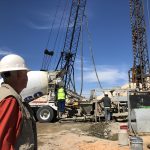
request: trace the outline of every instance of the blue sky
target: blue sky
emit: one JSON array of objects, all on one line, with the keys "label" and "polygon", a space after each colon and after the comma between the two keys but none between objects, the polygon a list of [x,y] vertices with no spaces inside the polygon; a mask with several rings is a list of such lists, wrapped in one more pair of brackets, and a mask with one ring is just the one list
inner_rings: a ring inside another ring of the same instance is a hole
[{"label": "blue sky", "polygon": [[[93,47],[92,48],[98,74],[101,84],[103,88],[109,88],[113,87],[120,86],[128,82],[128,71],[132,66],[133,59],[132,50],[132,45],[129,6],[129,0],[87,0],[86,10],[86,14],[88,17],[89,33],[90,31],[92,44],[90,46],[87,37],[88,35],[84,26],[83,31],[83,40],[84,76],[83,93],[89,93],[91,89],[99,88],[98,84],[94,70],[90,53],[89,46]],[[63,40],[64,34],[66,30],[65,24],[60,28],[60,32],[58,40],[55,47],[54,42],[58,33],[58,29],[65,5],[66,0],[34,0],[30,1],[16,0],[1,0],[0,3],[0,58],[9,53],[13,53],[18,54],[24,57],[27,62],[27,64],[31,70],[40,70],[44,54],[43,53],[46,47],[51,26],[54,20],[54,16],[56,12],[56,8],[59,8],[58,11],[53,28],[51,36],[50,41],[47,47],[50,50],[55,49],[55,53],[54,57],[51,62],[50,66],[50,70],[53,70],[59,57],[59,54],[63,46]],[[80,73],[81,72],[80,65],[80,50],[77,56],[75,66],[76,82],[77,90],[80,91],[80,86],[81,82]],[[149,31],[148,17],[146,17],[147,28],[148,44],[149,45]],[[144,0],[145,4],[145,9],[146,13],[148,12],[146,3],[149,9],[150,5],[147,1],[148,0]],[[66,9],[67,14],[69,13],[69,9],[70,8]],[[69,4],[72,2],[69,0]]]}]

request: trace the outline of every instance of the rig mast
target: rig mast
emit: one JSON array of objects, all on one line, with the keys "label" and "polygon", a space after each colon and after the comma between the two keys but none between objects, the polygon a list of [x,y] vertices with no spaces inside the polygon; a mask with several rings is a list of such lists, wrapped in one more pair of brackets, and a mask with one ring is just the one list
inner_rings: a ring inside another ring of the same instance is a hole
[{"label": "rig mast", "polygon": [[64,45],[63,51],[61,52],[61,56],[59,60],[55,70],[57,70],[59,67],[60,69],[61,70],[65,72],[65,73],[63,77],[64,83],[65,81],[65,87],[68,89],[72,89],[70,90],[76,91],[75,89],[74,72],[74,64],[76,56],[78,46],[80,35],[81,29],[84,13],[85,8],[86,4],[86,0],[72,0],[71,10],[70,13],[67,29]]},{"label": "rig mast", "polygon": [[146,91],[150,89],[149,78],[150,74],[149,59],[147,42],[146,29],[146,25],[145,21],[144,14],[143,0],[130,0],[130,16],[132,33],[132,37],[133,53],[133,66],[129,72],[129,82],[136,83],[136,88],[140,89],[138,90]]}]

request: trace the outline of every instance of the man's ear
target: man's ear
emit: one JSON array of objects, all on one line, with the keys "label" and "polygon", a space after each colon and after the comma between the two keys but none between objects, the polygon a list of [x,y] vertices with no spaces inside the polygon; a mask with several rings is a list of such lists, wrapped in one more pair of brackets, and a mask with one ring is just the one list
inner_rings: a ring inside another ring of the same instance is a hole
[{"label": "man's ear", "polygon": [[21,76],[21,71],[17,71],[16,74],[17,78],[20,78]]}]

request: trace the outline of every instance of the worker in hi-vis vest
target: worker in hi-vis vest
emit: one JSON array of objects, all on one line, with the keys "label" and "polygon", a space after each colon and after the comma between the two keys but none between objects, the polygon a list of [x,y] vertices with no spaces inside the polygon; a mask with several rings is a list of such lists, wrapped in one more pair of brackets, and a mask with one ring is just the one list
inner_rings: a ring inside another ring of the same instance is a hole
[{"label": "worker in hi-vis vest", "polygon": [[59,119],[62,118],[62,115],[65,111],[65,104],[66,96],[66,92],[63,86],[62,85],[58,87],[57,92],[57,99],[58,113],[58,117]]}]

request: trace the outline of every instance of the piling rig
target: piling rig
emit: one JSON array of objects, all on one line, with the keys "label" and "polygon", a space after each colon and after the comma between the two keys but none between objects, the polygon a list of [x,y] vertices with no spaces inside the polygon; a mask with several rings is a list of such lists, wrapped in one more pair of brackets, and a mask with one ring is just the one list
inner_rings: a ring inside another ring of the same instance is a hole
[{"label": "piling rig", "polygon": [[132,38],[133,57],[133,66],[129,71],[129,83],[134,83],[136,84],[136,88],[140,90],[138,91],[145,91],[150,90],[150,78],[149,80],[150,74],[149,57],[148,53],[148,49],[146,31],[146,26],[144,12],[144,8],[142,0],[130,0],[130,18],[131,22]]},{"label": "piling rig", "polygon": [[65,75],[64,73],[63,79],[65,83],[65,87],[74,91],[76,91],[75,87],[74,70],[74,64],[77,52],[79,40],[80,38],[81,27],[82,25],[85,8],[86,4],[86,0],[73,0],[72,3],[69,19],[67,29],[64,45],[63,50],[61,53],[61,55],[55,70],[60,70],[65,71]]},{"label": "piling rig", "polygon": [[141,134],[144,133],[150,133],[150,127],[147,125],[150,124],[150,118],[148,114],[150,113],[150,100],[149,102],[150,96],[150,70],[149,61],[148,48],[146,32],[146,23],[144,13],[144,5],[143,0],[130,0],[130,16],[131,22],[132,36],[133,56],[133,67],[130,69],[129,74],[129,84],[134,83],[135,85],[135,89],[133,90],[134,89],[128,91],[128,119],[130,132],[134,133],[135,135],[139,133]]},{"label": "piling rig", "polygon": [[[69,17],[68,22],[65,40],[62,52],[55,69],[54,71],[48,71],[50,60],[54,53],[53,51],[48,51],[48,49],[47,48],[44,52],[44,56],[41,70],[39,71],[32,71],[28,73],[28,78],[30,82],[29,81],[27,87],[22,93],[22,95],[25,101],[29,103],[38,121],[43,122],[50,122],[54,120],[57,116],[56,93],[56,87],[60,85],[58,84],[63,84],[65,87],[67,92],[68,98],[69,100],[69,98],[72,100],[79,101],[84,98],[83,97],[76,93],[75,85],[74,72],[74,64],[77,52],[81,29],[86,4],[86,0],[72,0],[71,8]],[[70,107],[74,107],[74,104],[73,106]]]}]

